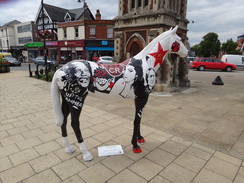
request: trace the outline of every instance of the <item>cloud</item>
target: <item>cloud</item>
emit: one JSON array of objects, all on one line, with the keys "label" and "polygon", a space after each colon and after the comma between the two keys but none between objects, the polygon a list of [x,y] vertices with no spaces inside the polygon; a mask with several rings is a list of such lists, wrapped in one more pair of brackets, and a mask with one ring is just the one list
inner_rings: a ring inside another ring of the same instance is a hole
[{"label": "cloud", "polygon": [[[188,23],[188,34],[189,41],[192,46],[201,42],[202,41],[202,37],[210,32],[214,32],[219,35],[219,38],[222,43],[226,41],[231,38],[235,41],[237,40],[237,36],[244,35],[244,26],[243,22],[244,16],[243,9],[244,11],[244,4],[239,1],[241,0],[198,0],[200,1],[192,0],[188,0],[187,11],[187,20],[194,20],[195,23]],[[0,10],[1,14],[0,19],[0,26],[6,23],[16,19],[22,22],[33,21],[35,20],[37,12],[41,4],[41,0],[0,0]],[[111,19],[115,18],[118,14],[118,0],[86,0],[86,2],[94,16],[97,9],[100,9],[101,14],[103,19]],[[50,0],[43,0],[44,3],[68,9],[73,9],[78,8],[83,6],[83,3],[78,3],[77,0],[60,0],[56,1]]]}]

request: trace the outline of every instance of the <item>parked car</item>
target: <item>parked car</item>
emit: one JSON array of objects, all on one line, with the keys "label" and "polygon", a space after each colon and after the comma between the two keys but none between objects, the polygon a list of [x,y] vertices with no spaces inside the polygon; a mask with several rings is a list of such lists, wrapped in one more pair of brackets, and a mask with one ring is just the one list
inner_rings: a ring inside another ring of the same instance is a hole
[{"label": "parked car", "polygon": [[221,70],[225,71],[224,70],[228,72],[231,72],[232,70],[236,70],[236,65],[234,64],[226,63],[219,60],[215,58],[207,58],[199,57],[198,59],[191,63],[190,68],[197,69],[197,70],[204,71],[206,69],[214,69]]},{"label": "parked car", "polygon": [[198,58],[196,57],[187,57],[187,59],[188,59],[190,63],[196,60]]},{"label": "parked car", "polygon": [[228,63],[231,63],[236,65],[237,66],[242,66],[243,68],[244,64],[244,55],[223,55],[221,59],[221,61]]},{"label": "parked car", "polygon": [[[44,56],[39,56],[35,58],[35,64],[41,65],[45,66],[45,61]],[[51,59],[47,58],[47,64],[51,64],[53,66],[57,66],[58,65],[58,61],[54,60],[49,60]]]},{"label": "parked car", "polygon": [[106,64],[111,64],[113,61],[113,57],[109,56],[102,56],[98,58],[97,63]]},{"label": "parked car", "polygon": [[3,60],[8,62],[10,65],[11,66],[21,66],[21,62],[19,62],[16,58],[12,57],[4,57]]}]

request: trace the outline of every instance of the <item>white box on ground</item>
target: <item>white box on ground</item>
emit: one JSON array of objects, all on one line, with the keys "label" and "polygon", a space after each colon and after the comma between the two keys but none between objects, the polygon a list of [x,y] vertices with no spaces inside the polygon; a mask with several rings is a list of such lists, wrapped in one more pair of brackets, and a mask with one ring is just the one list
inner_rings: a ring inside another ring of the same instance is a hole
[{"label": "white box on ground", "polygon": [[119,155],[124,154],[123,150],[121,145],[109,145],[111,146],[106,146],[98,147],[98,155],[99,157],[106,156]]}]

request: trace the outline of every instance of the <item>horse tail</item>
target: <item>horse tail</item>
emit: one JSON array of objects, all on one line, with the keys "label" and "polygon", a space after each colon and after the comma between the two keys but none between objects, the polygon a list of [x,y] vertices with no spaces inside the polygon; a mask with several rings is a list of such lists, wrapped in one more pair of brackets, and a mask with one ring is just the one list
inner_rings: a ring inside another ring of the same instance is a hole
[{"label": "horse tail", "polygon": [[60,94],[59,88],[57,84],[57,78],[58,80],[57,75],[58,71],[56,71],[53,77],[51,85],[51,91],[52,105],[53,107],[56,120],[56,125],[60,127],[62,126],[64,118],[64,115],[63,115],[61,107]]}]

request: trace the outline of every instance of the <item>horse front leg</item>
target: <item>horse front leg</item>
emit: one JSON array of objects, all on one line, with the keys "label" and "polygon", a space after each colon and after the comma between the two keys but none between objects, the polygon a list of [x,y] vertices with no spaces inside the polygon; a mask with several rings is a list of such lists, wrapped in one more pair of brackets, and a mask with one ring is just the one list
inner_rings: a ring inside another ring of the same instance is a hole
[{"label": "horse front leg", "polygon": [[133,150],[136,154],[137,153],[143,152],[142,151],[140,147],[137,143],[137,142],[141,143],[141,144],[145,142],[144,138],[141,135],[140,130],[140,126],[143,110],[148,100],[148,95],[145,95],[141,97],[136,97],[134,101],[135,101],[135,110],[134,127],[133,134],[131,144],[132,142],[133,148]]}]

